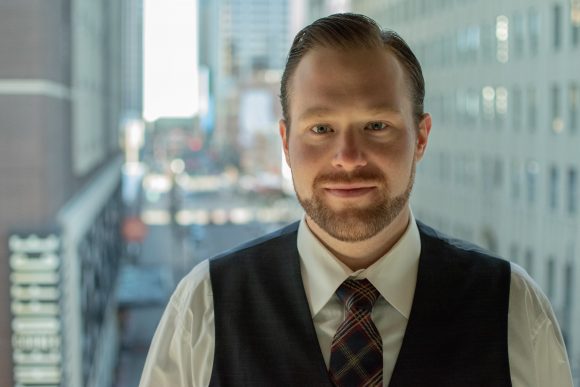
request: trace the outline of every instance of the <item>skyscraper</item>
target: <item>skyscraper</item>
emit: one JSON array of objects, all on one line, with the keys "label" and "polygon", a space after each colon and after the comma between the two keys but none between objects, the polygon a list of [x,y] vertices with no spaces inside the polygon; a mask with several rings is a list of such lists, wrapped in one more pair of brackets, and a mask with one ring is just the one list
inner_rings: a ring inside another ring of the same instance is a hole
[{"label": "skyscraper", "polygon": [[[263,0],[231,0],[205,1],[201,0],[200,5],[200,15],[206,15],[200,22],[200,63],[209,67],[211,93],[215,102],[216,123],[214,137],[214,145],[222,151],[228,162],[235,164],[240,161],[239,128],[240,85],[249,83],[256,73],[269,74],[273,80],[261,79],[259,83],[277,83],[276,73],[283,68],[290,43],[291,5],[288,0],[267,1]],[[272,106],[278,106],[275,100]],[[276,98],[275,94],[271,97]]]},{"label": "skyscraper", "polygon": [[353,0],[351,10],[371,16],[383,26],[399,32],[416,52],[423,66],[426,83],[425,109],[433,115],[433,127],[426,157],[419,167],[412,207],[417,217],[455,236],[476,242],[523,266],[543,289],[551,301],[561,326],[574,372],[578,376],[580,368],[580,299],[577,285],[580,278],[580,152],[580,72],[580,5],[579,1],[452,0]]}]

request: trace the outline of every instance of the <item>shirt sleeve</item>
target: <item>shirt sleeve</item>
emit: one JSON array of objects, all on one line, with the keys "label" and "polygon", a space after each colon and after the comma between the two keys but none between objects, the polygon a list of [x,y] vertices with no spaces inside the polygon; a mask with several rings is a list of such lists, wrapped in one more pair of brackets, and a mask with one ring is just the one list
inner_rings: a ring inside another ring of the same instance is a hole
[{"label": "shirt sleeve", "polygon": [[161,319],[154,336],[147,356],[139,387],[161,387],[165,386],[178,387],[203,387],[209,385],[213,363],[214,343],[214,321],[213,300],[209,272],[209,261],[204,261],[198,265],[180,282],[172,296]]},{"label": "shirt sleeve", "polygon": [[508,336],[510,368],[513,387],[524,386],[535,387],[550,386],[573,387],[570,366],[565,346],[559,326],[549,301],[535,282],[522,268],[512,263],[512,269],[508,323]]}]

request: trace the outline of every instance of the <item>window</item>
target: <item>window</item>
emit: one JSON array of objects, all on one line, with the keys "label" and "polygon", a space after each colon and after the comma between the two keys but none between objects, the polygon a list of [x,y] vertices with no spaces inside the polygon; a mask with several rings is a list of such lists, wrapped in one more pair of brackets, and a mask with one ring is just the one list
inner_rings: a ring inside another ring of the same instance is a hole
[{"label": "window", "polygon": [[512,128],[517,131],[521,128],[522,124],[522,94],[521,90],[518,86],[514,86],[512,93],[512,97],[513,107],[511,117],[512,115]]},{"label": "window", "polygon": [[520,163],[516,160],[512,160],[511,165],[511,195],[514,202],[516,202],[520,199],[521,191],[521,167]]},{"label": "window", "polygon": [[456,49],[458,62],[463,63],[474,63],[477,59],[477,54],[479,50],[480,44],[480,30],[479,26],[469,26],[469,27],[461,29],[457,32]]},{"label": "window", "polygon": [[531,160],[527,162],[526,171],[526,192],[527,202],[530,206],[534,204],[536,200],[537,181],[539,172],[539,165],[537,161]]},{"label": "window", "polygon": [[533,253],[531,249],[527,249],[525,255],[524,263],[525,269],[528,273],[529,275],[533,277],[534,267],[534,260]]},{"label": "window", "polygon": [[530,132],[534,132],[537,127],[537,116],[538,114],[537,109],[537,105],[536,88],[533,86],[529,86],[527,92],[527,116],[528,120],[527,124]]},{"label": "window", "polygon": [[507,16],[501,15],[496,18],[496,59],[501,63],[507,63],[509,59],[509,44],[508,40],[509,34],[509,20]]},{"label": "window", "polygon": [[493,188],[493,160],[488,156],[483,156],[481,162],[483,189],[485,193],[491,192]]},{"label": "window", "polygon": [[578,175],[577,170],[573,167],[571,167],[568,172],[568,186],[567,201],[567,205],[568,213],[573,215],[577,213],[578,209],[578,200],[580,200],[578,193]]},{"label": "window", "polygon": [[524,30],[524,17],[519,13],[515,13],[512,19],[513,31],[512,37],[513,35],[513,53],[516,58],[520,58],[523,56],[524,50],[525,31]]},{"label": "window", "polygon": [[531,8],[528,12],[528,36],[530,47],[530,52],[532,56],[535,56],[539,51],[540,27],[540,17],[535,9]]},{"label": "window", "polygon": [[572,31],[572,42],[573,46],[578,46],[580,42],[580,2],[577,0],[572,0],[571,3],[570,15]]},{"label": "window", "polygon": [[553,211],[557,210],[558,202],[558,195],[559,175],[558,170],[556,166],[551,166],[549,173],[549,181],[548,194],[549,208]]},{"label": "window", "polygon": [[469,126],[474,126],[477,122],[480,115],[480,100],[478,91],[474,89],[468,89],[466,94],[466,98],[465,107]]},{"label": "window", "polygon": [[577,83],[572,83],[569,88],[569,125],[571,133],[576,133],[578,130],[580,125],[579,124],[580,100],[580,89]]},{"label": "window", "polygon": [[547,261],[546,280],[546,294],[549,299],[552,300],[554,296],[555,284],[555,261],[553,256],[550,256]]},{"label": "window", "polygon": [[489,120],[493,120],[495,117],[495,90],[492,86],[487,86],[482,89],[482,107],[483,115],[484,119]]},{"label": "window", "polygon": [[496,99],[495,103],[497,123],[498,128],[502,127],[508,112],[508,93],[507,88],[503,87],[497,87],[495,93]]},{"label": "window", "polygon": [[480,114],[479,112],[480,106],[479,94],[477,90],[471,89],[466,90],[457,90],[456,93],[455,108],[458,121],[466,128],[473,128],[477,122]]},{"label": "window", "polygon": [[561,103],[560,100],[560,89],[558,85],[553,85],[551,89],[550,97],[551,111],[551,127],[552,131],[556,134],[561,133],[564,128],[564,124],[560,114]]},{"label": "window", "polygon": [[553,25],[553,46],[555,50],[561,49],[562,41],[562,8],[559,4],[555,4],[552,9]]}]

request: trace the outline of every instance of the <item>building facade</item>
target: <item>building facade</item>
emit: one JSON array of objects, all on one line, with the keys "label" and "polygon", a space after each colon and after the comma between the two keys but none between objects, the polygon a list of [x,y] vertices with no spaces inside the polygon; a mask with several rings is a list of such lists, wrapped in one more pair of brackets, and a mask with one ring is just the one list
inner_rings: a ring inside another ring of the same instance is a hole
[{"label": "building facade", "polygon": [[136,47],[138,58],[140,48],[129,41],[139,40],[139,15],[134,15],[135,25],[128,26],[123,19],[128,13],[138,12],[140,0],[123,1],[103,0],[14,1],[0,3],[0,173],[0,239],[4,247],[0,250],[0,386],[98,386],[111,384],[117,352],[117,327],[115,295],[117,269],[121,253],[121,243],[118,230],[122,214],[120,188],[121,164],[119,128],[127,111],[139,111],[139,96],[129,94],[140,93],[138,81],[127,91],[123,69],[134,65],[121,52],[122,48]]},{"label": "building facade", "polygon": [[[209,68],[210,94],[215,106],[215,130],[212,136],[212,145],[226,158],[226,162],[239,167],[244,151],[238,139],[246,135],[240,132],[240,86],[255,81],[257,76],[263,76],[259,83],[274,84],[279,82],[280,73],[285,64],[286,56],[291,42],[290,30],[292,19],[292,8],[296,5],[287,0],[266,1],[262,0],[222,0],[216,1],[200,0],[199,4],[201,17],[200,22],[200,65]],[[271,129],[273,136],[277,136],[276,125]],[[274,99],[272,106],[278,105]]]},{"label": "building facade", "polygon": [[433,115],[433,127],[425,160],[419,165],[413,203],[416,217],[454,236],[473,241],[523,266],[549,297],[559,321],[577,382],[580,369],[580,299],[579,295],[580,266],[580,71],[580,2],[575,0],[422,0],[352,0],[352,10],[371,16],[383,26],[399,32],[417,54],[422,64],[426,81],[426,110]]}]

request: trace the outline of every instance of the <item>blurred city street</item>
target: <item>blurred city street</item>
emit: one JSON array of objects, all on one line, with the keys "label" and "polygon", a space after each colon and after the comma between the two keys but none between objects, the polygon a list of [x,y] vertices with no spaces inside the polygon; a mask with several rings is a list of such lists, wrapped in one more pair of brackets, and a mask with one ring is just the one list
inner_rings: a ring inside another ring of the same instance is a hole
[{"label": "blurred city street", "polygon": [[115,387],[137,387],[151,340],[171,293],[179,281],[199,262],[229,248],[273,230],[293,220],[299,219],[301,211],[295,199],[279,197],[273,200],[259,194],[244,195],[232,190],[218,191],[184,195],[182,203],[174,211],[187,219],[187,213],[196,214],[197,223],[185,224],[171,223],[170,196],[162,195],[153,202],[145,201],[141,213],[148,226],[146,236],[134,258],[122,265],[119,283],[119,295],[120,348]]}]

